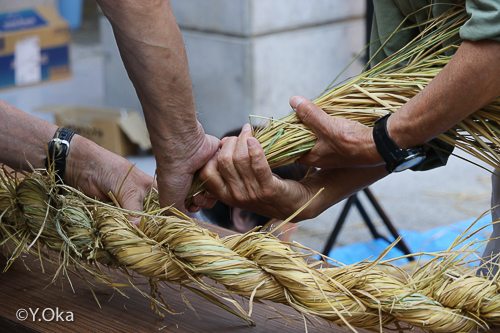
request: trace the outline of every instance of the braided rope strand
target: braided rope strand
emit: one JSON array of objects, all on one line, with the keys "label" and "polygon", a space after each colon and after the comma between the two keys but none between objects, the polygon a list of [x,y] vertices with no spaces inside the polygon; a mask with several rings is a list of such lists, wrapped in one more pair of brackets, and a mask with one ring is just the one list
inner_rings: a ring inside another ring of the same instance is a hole
[{"label": "braided rope strand", "polygon": [[196,225],[192,220],[176,215],[164,216],[157,202],[149,204],[144,223],[139,227],[131,224],[123,210],[89,200],[73,191],[65,193],[48,177],[36,172],[20,180],[2,173],[0,191],[0,238],[15,240],[26,249],[37,240],[53,251],[65,254],[65,264],[69,266],[74,262],[86,267],[90,273],[98,264],[127,271],[133,271],[155,283],[162,282],[185,285],[193,283],[206,287],[200,278],[207,277],[227,288],[225,292],[259,300],[265,300],[289,305],[301,313],[317,316],[338,325],[375,330],[395,322],[401,322],[433,332],[468,332],[472,330],[485,329],[500,322],[500,295],[498,281],[476,276],[459,265],[460,260],[448,252],[442,261],[436,260],[416,271],[413,275],[393,276],[378,262],[364,262],[353,265],[334,267],[308,263],[301,254],[268,233],[254,232],[219,239],[217,235]]}]

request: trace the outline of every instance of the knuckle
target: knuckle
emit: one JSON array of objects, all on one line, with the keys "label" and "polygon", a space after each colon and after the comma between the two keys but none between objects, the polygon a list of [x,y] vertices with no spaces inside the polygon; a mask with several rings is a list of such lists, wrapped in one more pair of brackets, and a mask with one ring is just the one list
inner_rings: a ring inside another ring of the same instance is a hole
[{"label": "knuckle", "polygon": [[306,107],[301,105],[302,107],[297,108],[297,112],[299,116],[302,120],[307,122],[310,118],[311,117],[311,113],[310,109]]},{"label": "knuckle", "polygon": [[199,177],[201,181],[207,181],[212,175],[212,171],[207,168],[202,168],[199,172]]},{"label": "knuckle", "polygon": [[232,164],[232,155],[226,152],[221,152],[218,157],[218,162],[220,167],[226,169]]},{"label": "knuckle", "polygon": [[303,219],[310,219],[317,218],[320,214],[322,212],[313,211],[315,210],[305,210],[303,214]]},{"label": "knuckle", "polygon": [[235,152],[233,155],[233,159],[234,163],[248,165],[250,160],[250,159],[249,155],[243,152],[239,151],[235,151]]},{"label": "knuckle", "polygon": [[309,120],[313,118],[317,108],[316,105],[311,102],[304,102],[296,109],[299,111],[300,115],[300,117]]},{"label": "knuckle", "polygon": [[268,175],[268,168],[266,168],[259,166],[255,166],[254,169],[254,173],[257,179],[265,179]]},{"label": "knuckle", "polygon": [[314,114],[317,110],[317,106],[314,104],[310,102],[306,102],[308,103],[304,103],[304,109],[308,115],[310,115]]},{"label": "knuckle", "polygon": [[236,202],[241,203],[246,202],[247,200],[246,196],[244,196],[242,192],[238,191],[233,191],[231,194],[232,197]]}]

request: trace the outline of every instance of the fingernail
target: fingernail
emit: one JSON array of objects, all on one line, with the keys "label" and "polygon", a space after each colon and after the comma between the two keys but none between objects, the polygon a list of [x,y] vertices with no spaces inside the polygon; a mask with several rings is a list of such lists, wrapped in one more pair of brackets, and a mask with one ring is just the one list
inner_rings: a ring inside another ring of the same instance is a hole
[{"label": "fingernail", "polygon": [[296,111],[297,107],[306,99],[301,96],[293,96],[290,101],[290,104],[293,110]]},{"label": "fingernail", "polygon": [[248,138],[247,140],[247,144],[248,148],[252,148],[255,147],[257,139],[256,141],[256,139],[252,137],[253,138]]},{"label": "fingernail", "polygon": [[242,132],[246,131],[250,131],[251,127],[250,129],[250,123],[249,125],[248,123],[244,125],[242,129]]}]

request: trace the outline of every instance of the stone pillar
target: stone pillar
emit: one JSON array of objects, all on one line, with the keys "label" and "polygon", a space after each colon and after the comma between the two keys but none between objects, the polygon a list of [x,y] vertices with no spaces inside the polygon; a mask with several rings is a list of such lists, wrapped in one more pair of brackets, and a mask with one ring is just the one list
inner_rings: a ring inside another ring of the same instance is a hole
[{"label": "stone pillar", "polygon": [[[317,97],[344,68],[363,47],[365,42],[365,0],[341,1],[337,0],[170,0],[186,45],[199,119],[208,133],[219,136],[229,130],[243,125],[251,114],[277,118],[292,112],[287,102],[292,95],[299,94],[311,99]],[[342,75],[342,79],[358,74],[362,67],[360,62],[356,62]],[[258,118],[251,122],[258,124]]]}]

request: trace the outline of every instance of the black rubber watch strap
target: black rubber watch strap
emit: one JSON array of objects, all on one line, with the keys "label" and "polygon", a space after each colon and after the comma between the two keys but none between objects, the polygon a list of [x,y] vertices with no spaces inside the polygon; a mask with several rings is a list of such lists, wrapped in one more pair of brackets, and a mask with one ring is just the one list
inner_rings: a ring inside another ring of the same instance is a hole
[{"label": "black rubber watch strap", "polygon": [[375,123],[373,131],[373,135],[375,143],[377,150],[386,163],[386,168],[389,173],[392,173],[400,160],[400,159],[405,157],[403,152],[394,142],[390,137],[387,130],[387,120],[391,114],[389,113],[384,116],[378,119]]},{"label": "black rubber watch strap", "polygon": [[70,142],[73,137],[78,132],[64,128],[60,127],[56,132],[53,139],[49,142],[48,151],[48,155],[46,161],[46,170],[54,170],[58,177],[56,177],[56,181],[60,183],[64,181],[64,177],[66,165],[66,158],[69,152],[70,146]]},{"label": "black rubber watch strap", "polygon": [[400,149],[388,134],[387,127],[387,120],[392,113],[389,113],[378,119],[375,123],[373,131],[373,137],[377,150],[386,163],[386,168],[389,173],[396,171],[402,171],[416,165],[424,160],[426,155],[424,149],[420,146],[407,149]]}]

